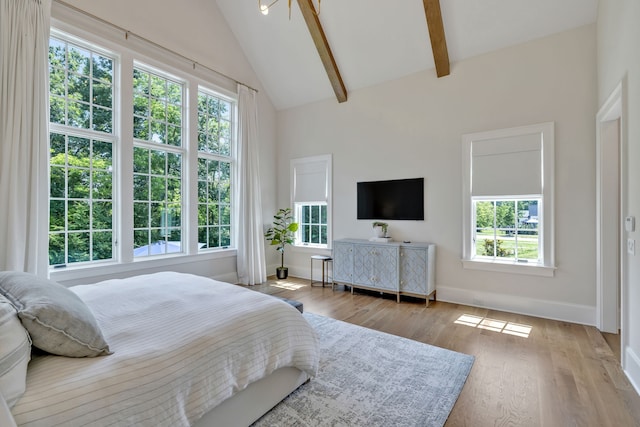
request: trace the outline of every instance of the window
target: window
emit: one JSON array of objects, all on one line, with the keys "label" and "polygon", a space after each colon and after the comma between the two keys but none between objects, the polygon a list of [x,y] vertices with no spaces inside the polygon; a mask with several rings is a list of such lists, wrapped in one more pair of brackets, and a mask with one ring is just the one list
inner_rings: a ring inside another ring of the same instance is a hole
[{"label": "window", "polygon": [[472,268],[530,274],[552,275],[554,266],[553,247],[553,179],[554,161],[553,122],[542,124],[467,135],[463,136],[464,173],[463,239],[463,259],[465,268]]},{"label": "window", "polygon": [[328,247],[331,240],[330,214],[331,210],[331,155],[316,156],[291,160],[291,178],[292,200],[294,215],[299,226],[295,239],[295,246],[303,246]]},{"label": "window", "polygon": [[198,242],[201,250],[213,248],[228,247],[231,243],[231,171],[232,159],[231,155],[233,104],[228,100],[201,90],[198,94]]},{"label": "window", "polygon": [[[57,268],[76,265],[121,264],[169,255],[184,256],[233,248],[231,235],[233,206],[231,194],[235,153],[236,100],[231,92],[220,93],[209,83],[203,70],[192,76],[189,65],[182,69],[166,66],[150,57],[138,58],[136,53],[106,41],[107,49],[54,28],[51,33],[49,52],[50,87],[50,207],[49,262]],[[70,25],[62,24],[69,32],[74,32]],[[189,108],[189,99],[194,100],[193,108]],[[166,57],[168,64],[176,59]]]},{"label": "window", "polygon": [[50,82],[50,195],[49,265],[67,265],[81,262],[111,260],[114,256],[114,180],[114,147],[116,140],[113,135],[113,110],[114,58],[104,54],[51,36],[49,48]]},{"label": "window", "polygon": [[315,245],[326,246],[328,242],[327,239],[327,203],[317,204],[310,204],[298,203],[296,206],[296,211],[295,215],[299,223],[299,239],[302,245]]},{"label": "window", "polygon": [[475,228],[475,236],[473,240],[475,248],[473,252],[475,257],[496,260],[510,260],[520,262],[533,262],[540,263],[542,252],[540,245],[541,241],[539,232],[538,209],[541,203],[540,199],[528,200],[487,200],[480,198],[474,198]]},{"label": "window", "polygon": [[182,84],[140,68],[135,68],[133,72],[134,134],[133,196],[134,230],[134,257],[183,252],[181,215],[182,207],[182,160],[184,152],[182,148]]}]

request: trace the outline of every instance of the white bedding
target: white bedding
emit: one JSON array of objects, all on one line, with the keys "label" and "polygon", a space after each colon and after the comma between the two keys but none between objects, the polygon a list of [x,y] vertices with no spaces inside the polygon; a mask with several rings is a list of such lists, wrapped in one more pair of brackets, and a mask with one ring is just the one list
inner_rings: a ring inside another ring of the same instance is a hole
[{"label": "white bedding", "polygon": [[26,393],[11,410],[18,426],[190,426],[209,410],[248,385],[281,367],[294,366],[312,376],[316,374],[319,356],[315,332],[296,309],[278,299],[233,285],[196,276],[176,273],[159,273],[122,280],[112,280],[93,285],[76,286],[71,289],[83,299],[94,313],[114,354],[95,358],[70,358],[47,355],[33,357],[28,370]]}]

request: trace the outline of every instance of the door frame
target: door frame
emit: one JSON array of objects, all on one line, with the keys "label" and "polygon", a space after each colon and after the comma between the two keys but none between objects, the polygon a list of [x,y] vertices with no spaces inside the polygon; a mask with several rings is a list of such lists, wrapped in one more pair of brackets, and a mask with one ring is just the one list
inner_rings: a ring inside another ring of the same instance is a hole
[{"label": "door frame", "polygon": [[[627,261],[625,232],[622,217],[627,213],[626,186],[626,167],[624,161],[627,152],[626,123],[626,77],[621,80],[600,109],[596,117],[596,281],[597,296],[596,305],[596,325],[602,332],[621,333],[621,344],[624,349],[625,312],[624,308],[626,281],[625,266]],[[620,121],[617,145],[618,157],[617,169],[602,161],[603,153],[611,148],[611,142],[602,136],[606,126],[616,120]],[[615,173],[618,177],[617,191],[618,195],[618,208],[613,214],[604,201],[604,194],[611,190],[604,182],[605,176],[610,176]],[[605,238],[605,230],[611,226],[612,222],[617,222],[618,238],[612,242]],[[618,256],[610,256],[613,251]]]}]

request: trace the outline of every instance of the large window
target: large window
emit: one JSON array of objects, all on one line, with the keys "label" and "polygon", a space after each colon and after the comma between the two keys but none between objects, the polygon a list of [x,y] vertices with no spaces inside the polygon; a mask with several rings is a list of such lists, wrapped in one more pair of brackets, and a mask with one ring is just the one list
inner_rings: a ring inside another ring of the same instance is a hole
[{"label": "large window", "polygon": [[463,214],[463,259],[465,268],[472,268],[529,274],[552,275],[554,266],[553,225],[553,179],[554,161],[553,122],[543,124],[464,135],[463,140],[464,165],[463,170],[464,199]]},{"label": "large window", "polygon": [[[49,52],[50,88],[50,206],[49,263],[57,268],[79,265],[112,264],[165,256],[195,255],[200,252],[233,248],[231,219],[233,210],[231,194],[235,149],[236,100],[230,92],[218,93],[200,72],[196,77],[187,71],[163,66],[163,62],[141,57],[110,43],[108,49],[52,28]],[[189,99],[196,100],[191,108]]]},{"label": "large window", "polygon": [[49,48],[50,80],[50,200],[49,264],[59,266],[83,262],[109,260],[114,259],[114,177],[114,147],[116,140],[113,135],[113,110],[114,58],[103,53],[68,42],[60,38],[51,37]]},{"label": "large window", "polygon": [[228,100],[216,95],[201,90],[198,94],[198,242],[201,249],[228,247],[231,243],[231,201],[232,129],[231,124],[234,111],[232,103]]},{"label": "large window", "polygon": [[328,247],[331,240],[331,204],[332,160],[330,155],[315,156],[291,160],[291,195],[295,219],[299,226],[295,239],[295,246]]}]

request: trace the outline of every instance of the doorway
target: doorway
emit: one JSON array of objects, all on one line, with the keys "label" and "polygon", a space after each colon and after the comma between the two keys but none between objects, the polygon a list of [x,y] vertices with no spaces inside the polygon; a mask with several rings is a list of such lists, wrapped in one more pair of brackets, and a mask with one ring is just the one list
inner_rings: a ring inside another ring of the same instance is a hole
[{"label": "doorway", "polygon": [[596,164],[597,238],[596,244],[597,258],[596,268],[597,302],[597,326],[602,333],[613,334],[605,337],[610,344],[617,348],[613,352],[619,356],[624,343],[623,303],[624,299],[624,267],[627,245],[623,226],[622,215],[626,212],[623,187],[624,165],[622,161],[625,148],[623,130],[623,95],[624,81],[622,81],[610,96],[598,113],[597,118]]}]

